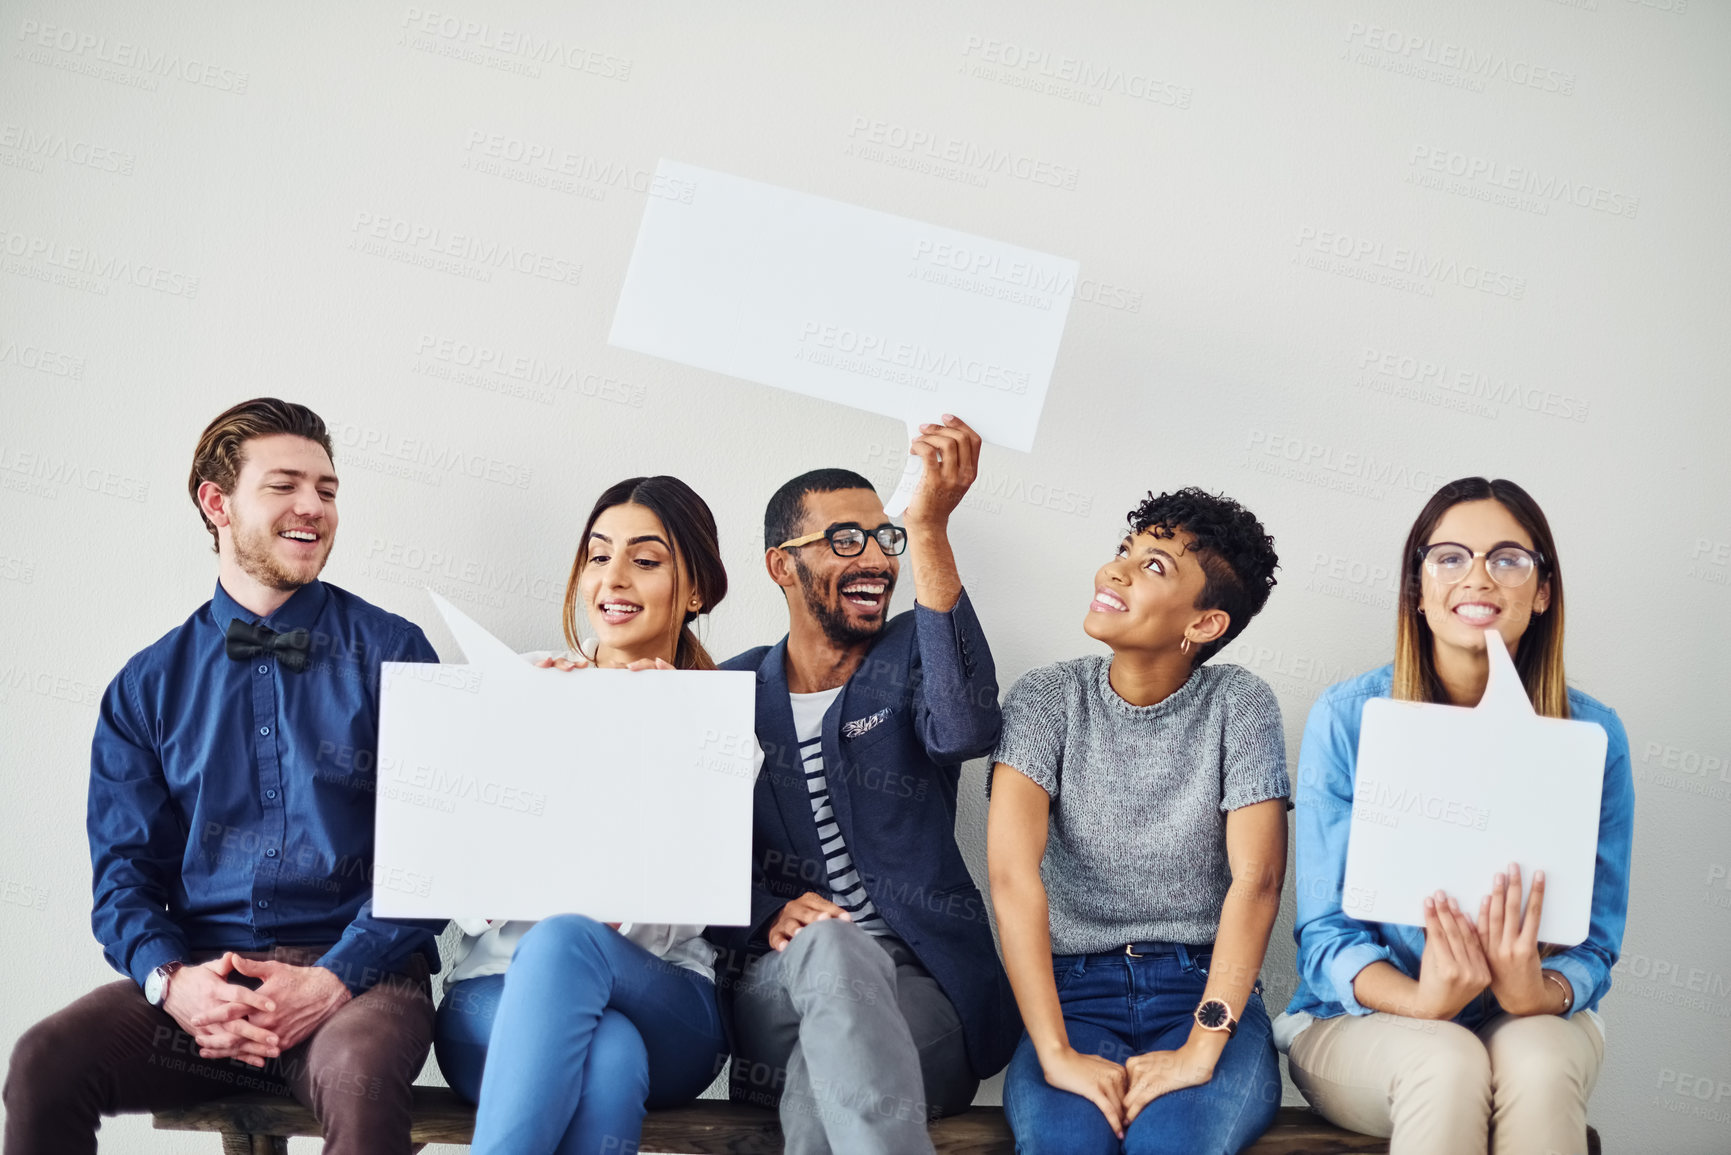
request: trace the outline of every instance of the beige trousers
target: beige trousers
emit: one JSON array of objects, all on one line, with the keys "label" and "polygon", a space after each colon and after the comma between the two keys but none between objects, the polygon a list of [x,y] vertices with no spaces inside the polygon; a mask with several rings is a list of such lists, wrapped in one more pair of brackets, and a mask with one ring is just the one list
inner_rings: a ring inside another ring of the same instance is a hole
[{"label": "beige trousers", "polygon": [[1365,1016],[1346,1015],[1313,1021],[1291,1044],[1288,1061],[1291,1078],[1314,1108],[1333,1124],[1362,1133],[1391,1138],[1390,1155],[1553,1155],[1584,1155],[1586,1148],[1586,1105],[1603,1063],[1603,1037],[1590,1015],[1497,1016],[1474,1033],[1454,1023],[1414,1019],[1381,1012]]}]

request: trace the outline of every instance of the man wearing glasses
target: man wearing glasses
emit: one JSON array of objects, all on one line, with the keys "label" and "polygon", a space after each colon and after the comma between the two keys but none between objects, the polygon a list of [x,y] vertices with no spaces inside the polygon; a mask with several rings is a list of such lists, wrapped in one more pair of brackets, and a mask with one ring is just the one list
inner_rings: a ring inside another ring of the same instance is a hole
[{"label": "man wearing glasses", "polygon": [[[731,958],[734,1037],[733,1098],[779,1107],[787,1152],[909,1153],[932,1152],[925,1121],[969,1106],[980,1081],[1006,1065],[1020,1027],[989,929],[986,907],[953,839],[960,763],[992,752],[1001,724],[993,657],[959,577],[947,535],[947,520],[974,481],[981,440],[963,421],[947,415],[911,444],[925,471],[901,527],[891,524],[869,480],[852,471],[825,468],[791,480],[772,497],[765,515],[766,570],[786,594],[791,626],[783,641],[738,655],[723,666],[757,673],[756,732],[767,758],[755,790],[751,926],[709,931]],[[886,612],[909,546],[917,605],[892,619]]]}]

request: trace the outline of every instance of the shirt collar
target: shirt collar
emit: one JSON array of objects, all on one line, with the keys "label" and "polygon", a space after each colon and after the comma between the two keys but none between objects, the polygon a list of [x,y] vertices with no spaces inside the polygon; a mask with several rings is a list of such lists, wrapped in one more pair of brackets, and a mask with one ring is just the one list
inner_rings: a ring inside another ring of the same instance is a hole
[{"label": "shirt collar", "polygon": [[[286,632],[299,628],[311,628],[320,615],[329,597],[328,589],[324,583],[316,579],[296,590],[291,597],[262,623],[279,632]],[[237,618],[251,624],[258,624],[261,620],[257,615],[241,606],[225,590],[219,578],[211,602],[211,611],[219,632],[226,633],[231,621]]]}]

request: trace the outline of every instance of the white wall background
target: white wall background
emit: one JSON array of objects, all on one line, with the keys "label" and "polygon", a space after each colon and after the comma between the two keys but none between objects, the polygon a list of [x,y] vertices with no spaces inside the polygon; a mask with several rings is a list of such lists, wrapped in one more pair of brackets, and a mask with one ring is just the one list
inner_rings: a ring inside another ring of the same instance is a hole
[{"label": "white wall background", "polygon": [[[1473,472],[1519,479],[1549,510],[1568,577],[1571,674],[1621,713],[1632,738],[1639,805],[1626,951],[1606,1005],[1610,1048],[1590,1114],[1612,1150],[1722,1151],[1731,1114],[1731,736],[1724,714],[1731,548],[1728,492],[1731,11],[1717,0],[1521,0],[923,5],[440,3],[237,6],[6,1],[0,11],[0,894],[9,993],[0,1005],[0,1045],[110,975],[89,932],[84,810],[88,744],[100,689],[126,659],[209,596],[214,565],[181,484],[203,423],[234,400],[269,393],[311,403],[336,430],[345,527],[326,577],[420,622],[451,652],[418,586],[432,583],[517,647],[551,642],[576,530],[599,488],[632,473],[676,472],[715,507],[735,588],[709,628],[721,654],[780,636],[782,599],[759,570],[761,506],[796,471],[835,463],[893,481],[901,433],[892,421],[609,348],[604,342],[653,167],[664,155],[1077,258],[1083,270],[1035,452],[992,451],[952,533],[1006,684],[1030,666],[1085,651],[1083,606],[1126,510],[1144,491],[1196,483],[1243,499],[1275,533],[1286,565],[1270,606],[1233,651],[1279,691],[1293,754],[1307,709],[1323,685],[1386,661],[1391,646],[1391,569],[1409,521],[1438,482]],[[357,222],[389,219],[580,265],[574,286],[468,260],[427,269],[428,246],[369,244]],[[155,1134],[136,1116],[104,1128],[104,1151],[206,1150],[215,1139]],[[983,879],[983,809],[976,766],[957,833]],[[913,137],[970,156],[1008,154],[1005,169],[934,165]],[[1291,990],[1290,911],[1270,949],[1269,986]],[[534,145],[549,169],[488,154]],[[496,371],[523,358],[530,381]]]}]

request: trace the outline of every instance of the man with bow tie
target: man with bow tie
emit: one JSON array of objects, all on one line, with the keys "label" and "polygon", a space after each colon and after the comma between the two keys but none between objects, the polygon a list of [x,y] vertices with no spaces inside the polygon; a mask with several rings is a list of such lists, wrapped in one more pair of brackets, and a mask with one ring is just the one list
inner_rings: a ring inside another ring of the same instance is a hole
[{"label": "man with bow tie", "polygon": [[[765,517],[766,567],[786,595],[791,628],[780,644],[748,650],[723,666],[757,673],[756,733],[767,759],[755,787],[751,926],[710,928],[708,936],[727,951],[734,1044],[732,1098],[779,1109],[788,1154],[909,1155],[931,1151],[927,1119],[967,1109],[982,1079],[1005,1067],[1021,1029],[982,899],[954,840],[959,764],[991,753],[1001,725],[992,655],[961,581],[947,535],[948,519],[975,479],[981,438],[956,417],[942,423],[926,425],[910,451],[923,460],[923,475],[901,528],[892,524],[868,479],[848,470],[817,470],[787,482],[771,499]],[[916,607],[891,619],[887,613],[904,549],[910,549]]]},{"label": "man with bow tie", "polygon": [[5,1085],[5,1154],[95,1152],[100,1116],[185,1106],[247,1090],[289,1094],[312,1108],[323,1124],[329,1153],[408,1152],[411,1085],[429,1050],[433,1013],[427,976],[438,968],[437,923],[396,922],[372,917],[372,856],[380,661],[438,661],[420,628],[319,579],[337,532],[337,483],[326,424],[307,407],[265,398],[234,406],[207,426],[195,454],[188,490],[216,544],[219,576],[213,597],[183,623],[131,658],[104,694],[92,750],[87,823],[94,873],[93,927],[110,964],[130,978],[99,988],[27,1031],[14,1050]]}]

